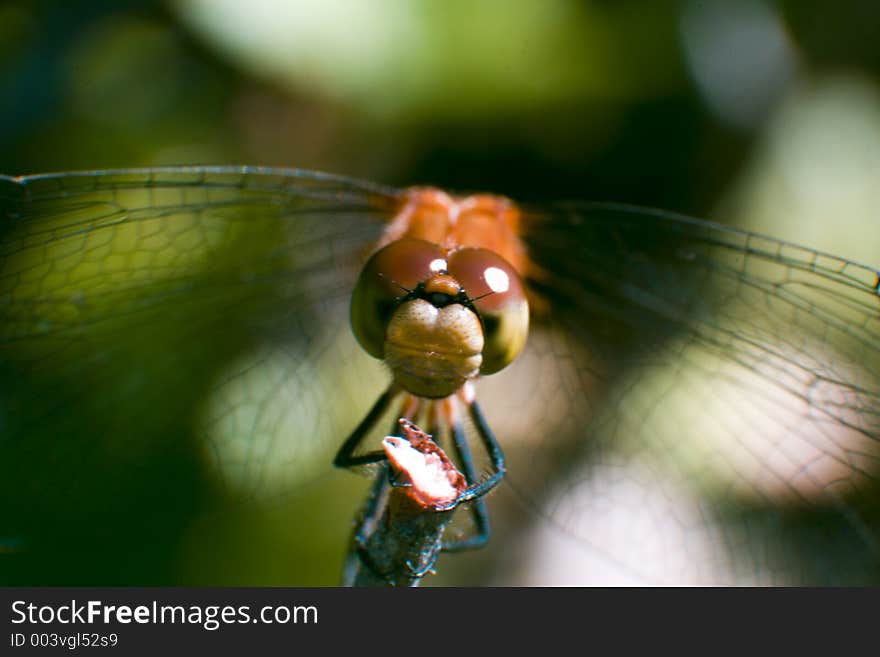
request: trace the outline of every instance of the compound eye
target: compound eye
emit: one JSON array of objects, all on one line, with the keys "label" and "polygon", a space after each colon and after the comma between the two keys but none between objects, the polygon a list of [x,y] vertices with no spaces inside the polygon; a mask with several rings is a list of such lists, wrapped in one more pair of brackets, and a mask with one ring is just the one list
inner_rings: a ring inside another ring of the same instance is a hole
[{"label": "compound eye", "polygon": [[464,248],[453,252],[447,257],[449,273],[458,281],[480,316],[484,335],[483,361],[480,370],[480,374],[491,374],[502,369],[515,359],[524,345],[528,333],[529,317],[528,303],[522,281],[513,266],[494,252],[477,248]]},{"label": "compound eye", "polygon": [[350,318],[354,334],[359,343],[368,353],[377,358],[383,358],[386,327],[401,298],[436,273],[446,270],[447,265],[443,251],[438,245],[426,241],[414,239],[402,239],[387,245],[372,255],[362,270],[352,295]]}]

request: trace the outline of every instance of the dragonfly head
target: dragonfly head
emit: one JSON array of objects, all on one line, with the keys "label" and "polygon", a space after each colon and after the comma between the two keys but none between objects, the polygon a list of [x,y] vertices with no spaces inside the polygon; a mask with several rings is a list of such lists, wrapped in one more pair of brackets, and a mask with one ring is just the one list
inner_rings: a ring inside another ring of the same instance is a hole
[{"label": "dragonfly head", "polygon": [[351,320],[355,336],[368,353],[385,361],[399,386],[417,396],[435,398],[450,396],[471,378],[498,371],[514,360],[524,345],[528,330],[528,306],[520,277],[512,266],[495,253],[478,247],[449,250],[427,241],[405,238],[384,246],[371,257],[362,271],[352,297]]}]

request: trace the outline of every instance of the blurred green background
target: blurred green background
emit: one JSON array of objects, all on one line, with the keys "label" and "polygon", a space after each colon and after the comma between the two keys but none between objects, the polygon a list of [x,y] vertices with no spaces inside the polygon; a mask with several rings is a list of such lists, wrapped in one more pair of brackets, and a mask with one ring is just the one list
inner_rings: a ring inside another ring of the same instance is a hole
[{"label": "blurred green background", "polygon": [[[0,9],[0,60],[3,101],[0,105],[0,171],[22,173],[160,164],[251,163],[326,170],[393,184],[430,183],[458,190],[489,189],[525,200],[580,198],[626,201],[702,216],[719,215],[719,206],[775,234],[871,261],[861,239],[837,245],[821,228],[805,228],[814,218],[827,229],[830,209],[854,222],[865,221],[875,201],[873,184],[880,169],[880,99],[877,86],[880,51],[874,33],[880,9],[868,0],[842,2],[619,2],[560,0],[415,1],[277,0],[182,0],[167,2],[111,1],[7,2]],[[780,217],[797,217],[796,224],[773,229]]]},{"label": "blurred green background", "polygon": [[[167,164],[258,164],[324,170],[394,185],[431,184],[458,190],[490,190],[528,201],[580,198],[622,201],[723,220],[869,263],[878,263],[877,209],[880,205],[880,41],[880,4],[869,0],[840,2],[698,1],[665,2],[546,0],[373,0],[181,0],[166,3],[108,0],[71,2],[6,2],[0,8],[0,171],[9,174]],[[93,553],[77,573],[62,556],[44,573],[25,563],[26,581],[77,582],[113,583],[321,584],[334,582],[343,548],[338,527],[328,531],[318,510],[290,528],[276,506],[214,536],[209,514],[197,515],[202,497],[196,482],[182,499],[145,498],[131,514],[132,533],[156,504],[178,505],[176,516],[161,521],[169,545],[157,550],[155,537],[110,572],[93,546],[60,546],[61,551]],[[353,513],[363,485],[338,477],[353,493],[335,502],[342,517]],[[177,462],[181,481],[194,480],[197,458],[184,453]],[[17,582],[16,563],[5,564],[4,577]]]}]

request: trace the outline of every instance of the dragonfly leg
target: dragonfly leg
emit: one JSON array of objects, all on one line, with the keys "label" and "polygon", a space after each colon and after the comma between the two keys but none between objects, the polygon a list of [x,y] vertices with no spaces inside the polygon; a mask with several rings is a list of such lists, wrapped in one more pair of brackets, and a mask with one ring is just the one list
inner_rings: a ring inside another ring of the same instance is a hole
[{"label": "dragonfly leg", "polygon": [[494,435],[488,425],[475,399],[466,400],[468,412],[489,455],[495,472],[488,478],[478,483],[472,484],[449,505],[437,510],[448,510],[454,508],[462,503],[479,498],[489,492],[499,483],[506,473],[506,466],[503,452]]},{"label": "dragonfly leg", "polygon": [[437,550],[433,554],[429,562],[424,566],[418,569],[413,567],[410,561],[405,562],[409,577],[417,581],[434,572],[434,566],[441,550]]},{"label": "dragonfly leg", "polygon": [[371,487],[367,503],[353,532],[351,544],[344,563],[342,576],[343,586],[352,586],[355,580],[359,561],[377,576],[384,579],[383,575],[376,570],[366,547],[368,538],[372,528],[378,520],[382,509],[381,503],[386,494],[386,489],[389,483],[387,465],[382,465]]},{"label": "dragonfly leg", "polygon": [[358,455],[353,454],[362,441],[384,414],[393,400],[401,392],[393,383],[377,400],[368,413],[342,445],[336,455],[333,462],[335,467],[346,468],[385,461],[387,457],[382,449]]},{"label": "dragonfly leg", "polygon": [[[478,497],[474,501],[470,510],[476,527],[476,534],[466,538],[448,542],[444,541],[442,549],[446,551],[456,552],[480,548],[488,542],[491,532],[487,508],[484,499]],[[478,480],[470,449],[467,443],[464,428],[460,418],[456,418],[451,428],[452,443],[462,468],[465,479],[469,487],[474,485]]]}]

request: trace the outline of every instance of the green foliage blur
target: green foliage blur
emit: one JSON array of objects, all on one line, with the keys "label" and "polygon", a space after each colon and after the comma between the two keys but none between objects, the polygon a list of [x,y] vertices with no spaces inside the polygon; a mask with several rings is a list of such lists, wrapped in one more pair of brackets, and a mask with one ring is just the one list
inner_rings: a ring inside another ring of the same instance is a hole
[{"label": "green foliage blur", "polygon": [[[368,3],[340,0],[177,0],[160,4],[141,0],[13,1],[0,5],[0,172],[12,175],[71,170],[183,164],[258,164],[330,171],[393,185],[432,184],[460,191],[489,190],[527,201],[574,199],[615,200],[715,218],[862,260],[880,261],[876,228],[866,238],[880,170],[880,47],[872,31],[880,22],[880,3],[852,0],[836,3],[754,0],[744,2],[564,0],[379,0]],[[44,535],[71,538],[43,560],[12,554],[0,570],[4,582],[95,584],[333,584],[341,561],[350,518],[361,498],[363,484],[335,474],[332,483],[346,488],[348,495],[331,501],[334,522],[327,521],[319,490],[311,490],[295,518],[276,505],[218,522],[208,500],[217,492],[185,427],[171,428],[145,417],[137,427],[103,427],[126,436],[126,445],[94,445],[94,451],[45,465],[44,477],[83,477],[73,498],[41,495],[42,503],[56,505],[59,524]],[[205,381],[192,376],[160,401],[184,412]],[[116,472],[99,476],[97,463],[118,464],[114,450],[128,450],[138,465],[136,478]],[[41,446],[57,436],[38,435],[19,455],[24,463],[38,463]],[[128,487],[135,505],[121,510],[103,492]],[[826,207],[844,208],[846,227],[822,213]],[[4,385],[22,385],[18,394],[51,394],[5,378]],[[231,330],[220,349],[236,350],[236,334]],[[164,433],[164,443],[150,446],[138,439]],[[148,351],[132,367],[150,368]],[[83,518],[76,505],[102,511]],[[99,404],[102,381],[95,381],[93,403]],[[61,376],[40,386],[71,385]],[[200,362],[180,364],[198,371]]]},{"label": "green foliage blur", "polygon": [[[583,198],[623,201],[708,217],[749,170],[786,107],[809,104],[829,80],[846,79],[865,95],[875,95],[880,56],[869,31],[880,12],[872,3],[853,0],[840,5],[752,0],[741,3],[539,0],[467,2],[381,0],[373,3],[263,0],[245,4],[223,0],[38,2],[6,2],[0,11],[2,89],[0,170],[10,174],[161,164],[253,163],[331,171],[391,184],[433,184],[463,191],[488,189],[524,200]],[[865,101],[875,113],[876,99],[843,98],[844,106]],[[872,114],[870,128],[877,133],[878,118]]]}]

